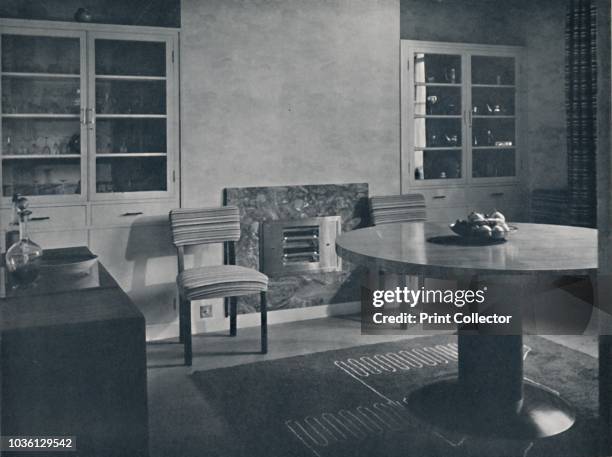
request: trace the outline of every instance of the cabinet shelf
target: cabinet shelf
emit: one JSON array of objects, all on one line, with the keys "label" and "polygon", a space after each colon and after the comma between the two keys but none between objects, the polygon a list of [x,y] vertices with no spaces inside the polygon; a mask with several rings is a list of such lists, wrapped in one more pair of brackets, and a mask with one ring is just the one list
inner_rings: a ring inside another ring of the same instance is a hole
[{"label": "cabinet shelf", "polygon": [[96,79],[105,80],[117,80],[140,81],[162,81],[166,80],[166,76],[148,76],[126,75],[113,75],[99,74],[95,75]]},{"label": "cabinet shelf", "polygon": [[79,154],[26,154],[16,155],[1,155],[0,157],[4,160],[20,160],[43,159],[77,159],[81,157]]},{"label": "cabinet shelf", "polygon": [[164,157],[168,154],[164,152],[156,153],[148,153],[97,153],[96,156],[98,158],[123,158],[144,157]]},{"label": "cabinet shelf", "polygon": [[473,115],[474,120],[475,119],[514,119],[516,115],[499,115],[494,114],[490,115]]},{"label": "cabinet shelf", "polygon": [[472,84],[470,85],[474,88],[492,88],[509,89],[513,89],[517,86],[513,85],[493,84]]},{"label": "cabinet shelf", "polygon": [[165,114],[100,114],[96,113],[95,116],[99,119],[164,119],[168,116]]},{"label": "cabinet shelf", "polygon": [[474,150],[509,150],[516,149],[516,146],[472,146],[473,151]]},{"label": "cabinet shelf", "polygon": [[77,73],[49,73],[27,72],[1,72],[0,75],[4,77],[9,77],[32,78],[75,78],[77,79],[81,77],[81,75]]},{"label": "cabinet shelf", "polygon": [[0,117],[6,118],[23,119],[79,119],[81,115],[77,114],[69,114],[71,113],[63,114],[41,113],[25,113],[21,114],[13,113],[4,113],[0,115]]},{"label": "cabinet shelf", "polygon": [[415,119],[460,119],[463,117],[460,115],[415,115]]},{"label": "cabinet shelf", "polygon": [[425,151],[438,151],[457,150],[461,150],[464,148],[461,146],[446,146],[426,147],[420,147],[416,146],[414,150]]},{"label": "cabinet shelf", "polygon": [[463,85],[459,83],[432,83],[428,82],[428,83],[421,82],[417,82],[416,81],[415,86],[422,87],[455,87],[459,88]]}]

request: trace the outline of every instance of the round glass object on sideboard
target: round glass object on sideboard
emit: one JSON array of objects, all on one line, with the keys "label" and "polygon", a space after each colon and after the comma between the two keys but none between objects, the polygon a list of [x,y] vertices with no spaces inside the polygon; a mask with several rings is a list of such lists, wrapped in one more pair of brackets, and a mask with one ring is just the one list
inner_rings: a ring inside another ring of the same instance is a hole
[{"label": "round glass object on sideboard", "polygon": [[14,283],[19,287],[26,287],[34,283],[38,276],[42,259],[43,251],[41,247],[36,243],[30,240],[27,229],[27,222],[31,212],[28,208],[28,203],[27,198],[15,195],[13,203],[19,218],[19,240],[10,246],[7,251],[5,256],[5,260],[8,271],[15,279]]}]

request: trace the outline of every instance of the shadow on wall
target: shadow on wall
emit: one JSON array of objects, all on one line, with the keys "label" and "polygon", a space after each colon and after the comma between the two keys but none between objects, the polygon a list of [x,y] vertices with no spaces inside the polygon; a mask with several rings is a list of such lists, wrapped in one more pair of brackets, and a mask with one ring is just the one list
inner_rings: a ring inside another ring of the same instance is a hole
[{"label": "shadow on wall", "polygon": [[176,319],[175,301],[176,297],[176,285],[175,280],[177,272],[176,257],[176,252],[171,240],[169,224],[164,222],[158,217],[144,217],[138,219],[131,225],[125,250],[125,259],[131,267],[131,281],[128,294],[144,314],[148,325],[155,324],[170,323]]}]

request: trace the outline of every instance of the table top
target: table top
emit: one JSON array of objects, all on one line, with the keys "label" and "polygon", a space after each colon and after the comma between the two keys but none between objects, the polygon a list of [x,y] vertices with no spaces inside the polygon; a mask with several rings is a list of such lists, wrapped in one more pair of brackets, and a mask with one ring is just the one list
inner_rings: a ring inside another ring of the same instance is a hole
[{"label": "table top", "polygon": [[506,242],[482,246],[467,246],[460,243],[442,244],[430,241],[438,237],[446,237],[454,235],[447,224],[420,222],[387,224],[346,232],[336,239],[336,250],[338,255],[350,262],[386,271],[408,274],[423,274],[429,277],[448,278],[463,275],[492,274],[538,274],[589,275],[597,270],[597,229],[529,223],[511,223],[519,229],[512,234]]}]

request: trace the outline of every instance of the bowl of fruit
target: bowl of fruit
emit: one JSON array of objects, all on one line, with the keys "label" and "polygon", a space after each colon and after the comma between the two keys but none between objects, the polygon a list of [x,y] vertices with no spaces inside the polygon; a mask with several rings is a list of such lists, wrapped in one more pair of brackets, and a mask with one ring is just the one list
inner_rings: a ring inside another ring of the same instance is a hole
[{"label": "bowl of fruit", "polygon": [[484,244],[500,242],[504,242],[517,228],[507,224],[505,216],[500,212],[496,210],[489,214],[478,213],[474,211],[469,214],[466,220],[458,220],[449,226],[452,231],[467,241],[476,244]]}]

